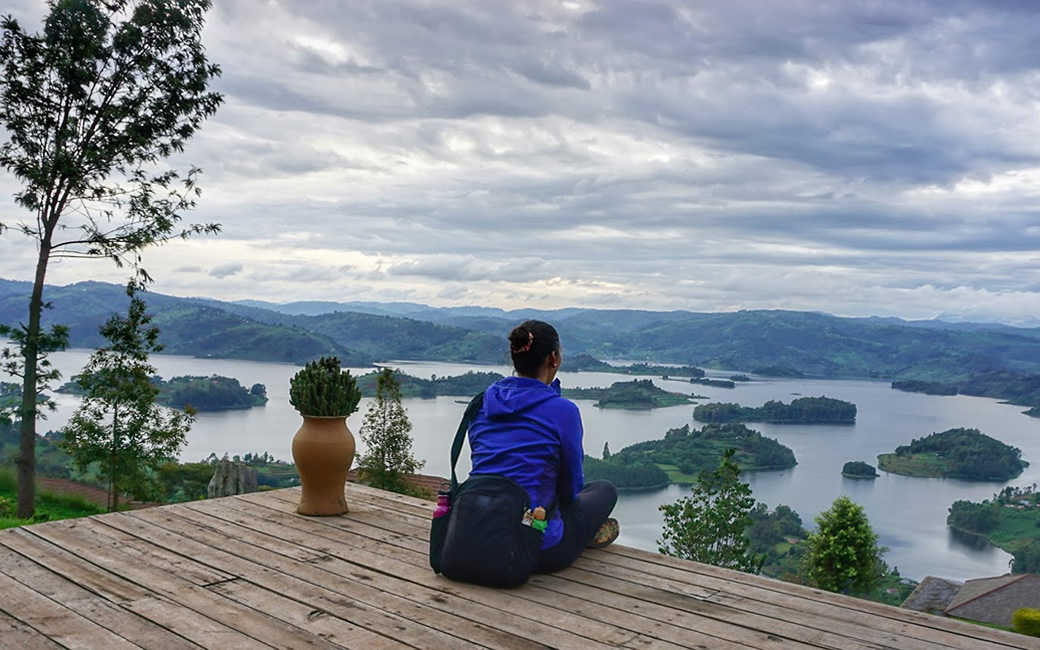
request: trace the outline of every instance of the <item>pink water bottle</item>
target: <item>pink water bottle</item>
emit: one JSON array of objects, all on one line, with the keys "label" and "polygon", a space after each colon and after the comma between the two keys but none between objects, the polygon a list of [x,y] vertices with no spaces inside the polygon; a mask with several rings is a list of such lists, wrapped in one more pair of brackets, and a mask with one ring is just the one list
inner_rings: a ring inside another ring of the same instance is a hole
[{"label": "pink water bottle", "polygon": [[438,518],[447,515],[450,510],[450,494],[446,493],[439,493],[437,496],[437,505],[433,513],[433,518]]}]

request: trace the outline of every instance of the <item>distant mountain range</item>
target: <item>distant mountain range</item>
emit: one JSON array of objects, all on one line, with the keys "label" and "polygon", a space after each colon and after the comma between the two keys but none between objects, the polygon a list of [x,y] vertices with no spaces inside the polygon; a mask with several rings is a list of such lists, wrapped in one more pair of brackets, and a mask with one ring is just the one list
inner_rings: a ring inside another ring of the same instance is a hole
[{"label": "distant mountain range", "polygon": [[[826,377],[865,377],[954,381],[985,371],[1000,370],[1040,374],[1040,330],[993,324],[908,321],[892,318],[841,318],[822,313],[773,310],[703,313],[683,311],[605,310],[572,308],[557,310],[518,309],[510,311],[480,307],[437,308],[416,303],[328,302],[296,302],[281,304],[250,300],[231,302],[148,293],[146,299],[168,353],[210,357],[301,363],[323,354],[335,354],[350,365],[364,365],[379,360],[399,359],[503,363],[506,358],[505,342],[509,329],[528,317],[552,322],[561,334],[565,356],[584,352],[601,359],[623,359],[680,364],[747,372],[768,368]],[[73,347],[96,347],[102,343],[97,326],[114,313],[125,311],[128,302],[122,286],[96,282],[85,282],[64,286],[47,286],[45,297],[54,307],[46,311],[43,322],[68,324]],[[25,322],[30,283],[0,279],[0,323]]]}]

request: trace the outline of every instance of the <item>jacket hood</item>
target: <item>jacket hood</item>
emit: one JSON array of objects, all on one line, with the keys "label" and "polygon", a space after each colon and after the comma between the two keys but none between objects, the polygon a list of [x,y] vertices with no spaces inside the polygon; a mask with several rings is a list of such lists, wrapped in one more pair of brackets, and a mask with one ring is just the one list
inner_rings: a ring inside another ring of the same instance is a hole
[{"label": "jacket hood", "polygon": [[560,396],[560,384],[558,378],[549,386],[538,380],[524,377],[508,377],[495,383],[486,390],[484,398],[484,410],[489,419],[500,419],[512,417],[522,413],[546,401]]}]

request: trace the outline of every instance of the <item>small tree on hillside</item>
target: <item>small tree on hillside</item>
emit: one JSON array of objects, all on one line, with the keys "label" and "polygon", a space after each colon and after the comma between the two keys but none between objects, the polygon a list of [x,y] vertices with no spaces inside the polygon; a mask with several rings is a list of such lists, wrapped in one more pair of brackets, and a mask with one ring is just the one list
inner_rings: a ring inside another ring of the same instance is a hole
[{"label": "small tree on hillside", "polygon": [[378,375],[376,399],[370,405],[359,433],[367,448],[366,452],[358,459],[358,477],[374,487],[406,494],[416,494],[417,490],[408,480],[408,475],[413,474],[422,468],[425,463],[416,459],[412,453],[411,425],[401,401],[401,389],[392,369],[384,368]]},{"label": "small tree on hillside", "polygon": [[200,36],[210,0],[51,0],[42,33],[28,34],[11,15],[3,18],[0,29],[0,128],[8,138],[0,147],[0,164],[22,183],[14,201],[32,215],[26,221],[6,225],[31,238],[38,254],[25,324],[0,330],[14,339],[21,364],[18,368],[23,385],[18,476],[18,516],[28,518],[34,514],[37,397],[54,373],[43,368],[48,352],[64,348],[66,340],[63,328],[44,329],[41,324],[47,267],[52,258],[102,257],[132,265],[144,281],[149,277],[140,267],[142,249],[171,239],[220,229],[216,224],[178,226],[183,212],[195,206],[197,169],[191,168],[184,178],[161,162],[184,149],[186,143],[223,100],[219,93],[207,92],[207,85],[221,71],[207,61]]},{"label": "small tree on hillside", "polygon": [[749,485],[739,480],[739,467],[732,459],[735,449],[726,449],[718,468],[709,473],[701,470],[691,496],[682,498],[675,503],[659,506],[664,514],[663,538],[658,542],[660,553],[756,574],[761,568],[764,557],[756,557],[749,549],[750,542],[747,531],[753,522],[751,512],[755,504]]},{"label": "small tree on hillside", "polygon": [[804,562],[805,573],[811,585],[830,591],[848,594],[865,594],[877,586],[888,570],[882,558],[887,549],[878,545],[878,535],[872,530],[863,507],[855,503],[847,496],[843,495],[835,500],[830,508],[816,517],[817,530],[809,534],[807,551]]},{"label": "small tree on hillside", "polygon": [[127,493],[138,499],[152,499],[156,493],[155,472],[163,463],[175,458],[183,444],[193,419],[193,411],[172,411],[156,404],[160,388],[151,380],[156,371],[148,362],[149,354],[163,349],[157,342],[158,328],[149,325],[151,318],[146,312],[145,303],[136,293],[136,287],[131,283],[126,290],[131,299],[127,316],[114,315],[99,329],[110,345],[94,352],[77,382],[84,391],[83,402],[64,429],[60,446],[71,455],[76,466],[83,471],[96,462],[99,476],[109,484],[109,511],[118,510],[120,494]]}]

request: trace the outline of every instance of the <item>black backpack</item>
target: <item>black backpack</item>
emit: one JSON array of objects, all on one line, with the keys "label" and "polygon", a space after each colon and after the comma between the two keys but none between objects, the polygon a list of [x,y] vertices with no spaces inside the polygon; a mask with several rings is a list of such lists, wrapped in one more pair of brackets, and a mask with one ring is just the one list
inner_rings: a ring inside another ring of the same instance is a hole
[{"label": "black backpack", "polygon": [[448,495],[449,509],[445,515],[436,511],[431,523],[430,542],[430,564],[434,571],[454,580],[495,587],[512,587],[524,584],[533,572],[540,550],[543,534],[528,516],[532,507],[526,489],[510,478],[498,475],[476,475],[459,484],[454,470],[469,426],[482,407],[484,397],[482,392],[469,403],[458,429],[451,450],[451,481],[446,491],[443,486],[439,496]]}]

